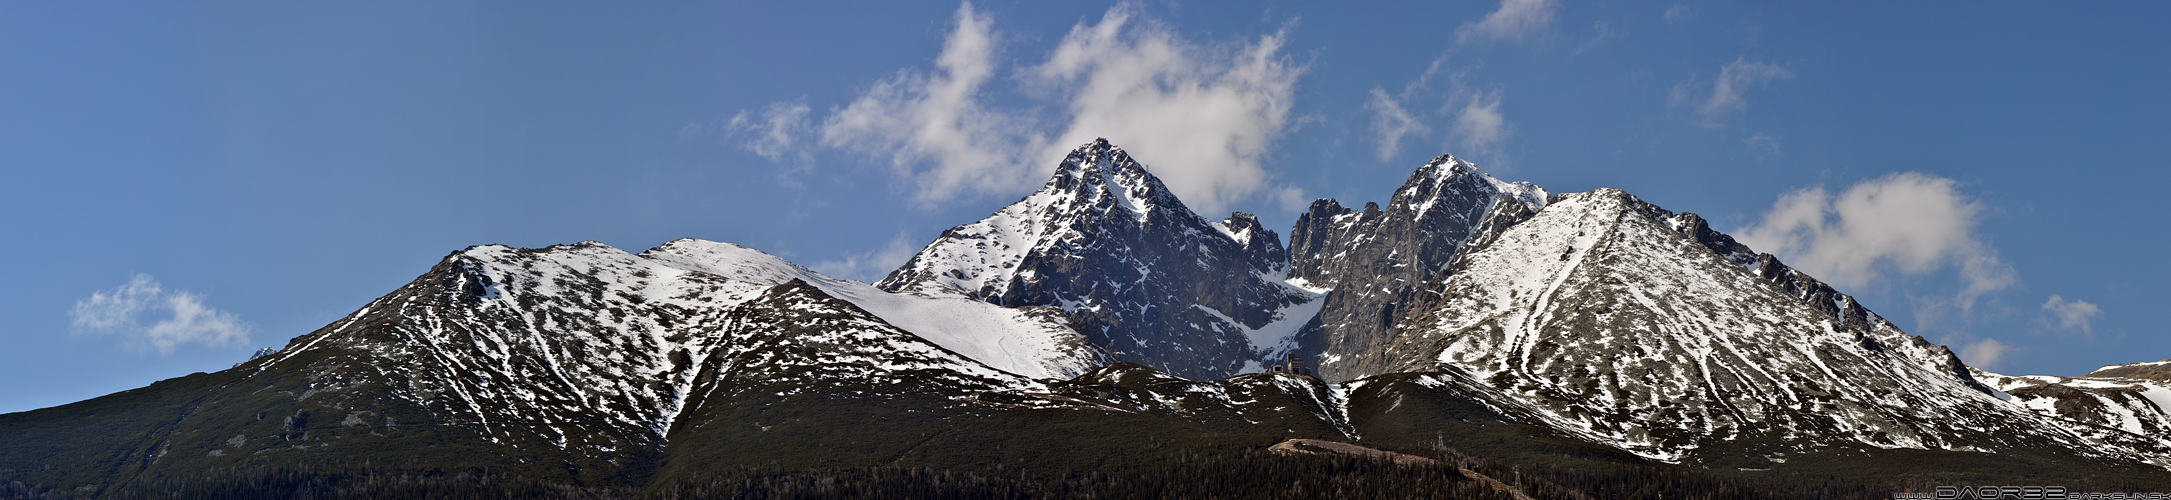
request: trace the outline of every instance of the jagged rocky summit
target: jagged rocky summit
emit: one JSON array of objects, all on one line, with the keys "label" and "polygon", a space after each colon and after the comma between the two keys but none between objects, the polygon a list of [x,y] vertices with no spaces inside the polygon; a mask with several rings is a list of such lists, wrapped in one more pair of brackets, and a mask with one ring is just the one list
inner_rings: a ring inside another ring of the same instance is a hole
[{"label": "jagged rocky summit", "polygon": [[1253,215],[1239,212],[1217,223],[1191,212],[1165,185],[1125,152],[1102,138],[1070,152],[1042,188],[982,220],[948,229],[876,286],[885,290],[935,296],[962,296],[1006,306],[1060,307],[1070,326],[1115,357],[1194,379],[1214,379],[1258,369],[1267,360],[1290,349],[1287,342],[1320,305],[1317,293],[1287,283],[1287,253],[1276,233],[1263,227]]},{"label": "jagged rocky summit", "polygon": [[1385,354],[1396,318],[1423,302],[1420,295],[1426,284],[1445,275],[1460,251],[1472,241],[1481,241],[1543,208],[1549,193],[1529,183],[1503,183],[1464,160],[1442,154],[1414,172],[1383,208],[1369,201],[1362,210],[1347,209],[1332,199],[1317,200],[1298,219],[1291,233],[1290,276],[1310,286],[1327,289],[1317,320],[1298,335],[1304,352],[1320,359],[1318,373],[1335,381],[1385,373]]}]

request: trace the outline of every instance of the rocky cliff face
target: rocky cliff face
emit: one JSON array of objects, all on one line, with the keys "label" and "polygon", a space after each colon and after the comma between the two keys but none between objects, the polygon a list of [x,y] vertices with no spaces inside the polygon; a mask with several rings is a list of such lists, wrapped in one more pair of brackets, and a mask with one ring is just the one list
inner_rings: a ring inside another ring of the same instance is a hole
[{"label": "rocky cliff face", "polygon": [[1279,348],[1310,317],[1305,306],[1315,303],[1315,295],[1285,283],[1286,253],[1277,234],[1260,226],[1255,216],[1238,212],[1219,224],[1196,215],[1129,154],[1101,139],[1072,151],[1040,190],[980,221],[951,228],[877,285],[884,290],[931,295],[959,295],[1006,306],[1060,307],[1071,326],[1116,357],[1191,378],[1208,379],[1233,375],[1286,348]]},{"label": "rocky cliff face", "polygon": [[1498,231],[1544,206],[1546,191],[1527,183],[1503,183],[1461,159],[1443,154],[1415,171],[1393,195],[1384,209],[1368,202],[1363,210],[1351,210],[1330,199],[1317,200],[1291,230],[1290,275],[1314,287],[1328,289],[1316,324],[1300,336],[1307,353],[1318,353],[1320,374],[1331,380],[1343,380],[1384,373],[1383,352],[1397,318],[1424,304],[1426,284],[1446,275],[1458,252],[1475,239],[1482,239],[1488,226]]}]

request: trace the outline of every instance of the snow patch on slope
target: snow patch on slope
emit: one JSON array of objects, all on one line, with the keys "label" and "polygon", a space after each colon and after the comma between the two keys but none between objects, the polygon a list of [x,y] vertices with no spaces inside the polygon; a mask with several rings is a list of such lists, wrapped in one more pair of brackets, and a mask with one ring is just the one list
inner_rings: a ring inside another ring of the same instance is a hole
[{"label": "snow patch on slope", "polygon": [[994,368],[1036,379],[1061,379],[1081,374],[1100,362],[1080,336],[1051,315],[1027,309],[1008,308],[959,297],[889,293],[857,281],[834,279],[763,252],[734,244],[682,238],[646,252],[642,256],[674,267],[720,275],[732,280],[771,286],[799,278],[832,296],[846,300],[897,327]]}]

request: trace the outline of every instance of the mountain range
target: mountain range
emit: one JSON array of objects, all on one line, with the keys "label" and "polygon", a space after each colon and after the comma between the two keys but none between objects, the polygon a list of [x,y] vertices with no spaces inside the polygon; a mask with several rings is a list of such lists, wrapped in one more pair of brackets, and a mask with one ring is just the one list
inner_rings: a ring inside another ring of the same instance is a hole
[{"label": "mountain range", "polygon": [[[2171,491],[2171,360],[2112,366],[2077,377],[2007,376],[1969,366],[1951,350],[1907,333],[1830,285],[1717,231],[1696,214],[1669,211],[1616,188],[1566,194],[1497,179],[1465,160],[1443,154],[1415,170],[1383,206],[1316,200],[1283,239],[1243,211],[1215,221],[1192,211],[1126,150],[1099,139],[1070,152],[1040,189],[980,220],[950,228],[876,284],[836,279],[742,245],[683,238],[636,254],[591,241],[529,250],[487,244],[454,252],[411,282],[332,323],[228,370],[186,376],[73,404],[0,416],[0,477],[14,497],[222,497],[239,489],[359,497],[484,484],[581,495],[731,496],[788,490],[807,474],[843,474],[852,485],[938,484],[948,492],[1025,491],[1024,496],[1212,496],[1237,492],[1156,489],[1260,481],[1259,469],[1400,485],[1390,472],[1335,468],[1368,455],[1260,454],[1290,438],[1326,440],[1435,458],[1510,489],[1559,498],[1622,496],[1607,488],[1648,485],[1643,494],[1714,489],[1782,496],[1881,496],[1924,485],[2015,481]],[[1169,473],[1191,463],[1189,475],[1243,470],[1200,484]],[[1307,359],[1308,374],[1273,369]]]}]

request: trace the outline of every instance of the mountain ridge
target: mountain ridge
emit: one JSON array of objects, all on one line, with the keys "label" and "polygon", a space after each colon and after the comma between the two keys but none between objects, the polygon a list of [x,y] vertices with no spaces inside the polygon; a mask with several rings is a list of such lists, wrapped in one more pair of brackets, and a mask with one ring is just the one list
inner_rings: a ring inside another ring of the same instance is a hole
[{"label": "mountain ridge", "polygon": [[[1556,194],[1526,183],[1502,182],[1466,160],[1443,154],[1413,172],[1384,208],[1319,200],[1292,226],[1290,244],[1244,211],[1216,221],[1194,214],[1123,149],[1099,139],[1072,152],[1042,188],[982,220],[950,228],[877,284],[835,279],[747,246],[679,239],[636,254],[592,241],[530,249],[483,244],[451,253],[411,282],[279,350],[213,374],[198,374],[61,407],[0,415],[0,478],[22,477],[101,495],[217,469],[317,466],[347,460],[432,471],[474,466],[570,485],[681,485],[750,470],[896,466],[1048,474],[1147,467],[1194,453],[1243,453],[1293,439],[1332,439],[1400,452],[1466,449],[1536,463],[1822,472],[1863,460],[1923,460],[1962,465],[2001,461],[2118,477],[2162,477],[2171,459],[2171,389],[2157,375],[2168,361],[2110,366],[2080,377],[2010,377],[1970,367],[1948,348],[1907,333],[1838,290],[1720,232],[1695,213],[1669,211],[1615,188]],[[1286,355],[1317,360],[1319,376],[1260,372]]]},{"label": "mountain ridge", "polygon": [[[1601,189],[1562,197],[1474,254],[1440,288],[1442,299],[1403,331],[1390,355],[1399,357],[1396,373],[1450,369],[1539,410],[1554,427],[1579,431],[1640,455],[1669,462],[1713,458],[1703,449],[1751,443],[1770,459],[1852,440],[1865,446],[1968,450],[2018,446],[2085,447],[2086,439],[2000,401],[1978,384],[1908,354],[1863,341],[1860,333],[1784,294],[1784,289],[1678,232],[1677,216],[1615,189]],[[2144,441],[2128,457],[2149,457],[2171,448]],[[1885,337],[1905,335],[1892,328]]]}]

